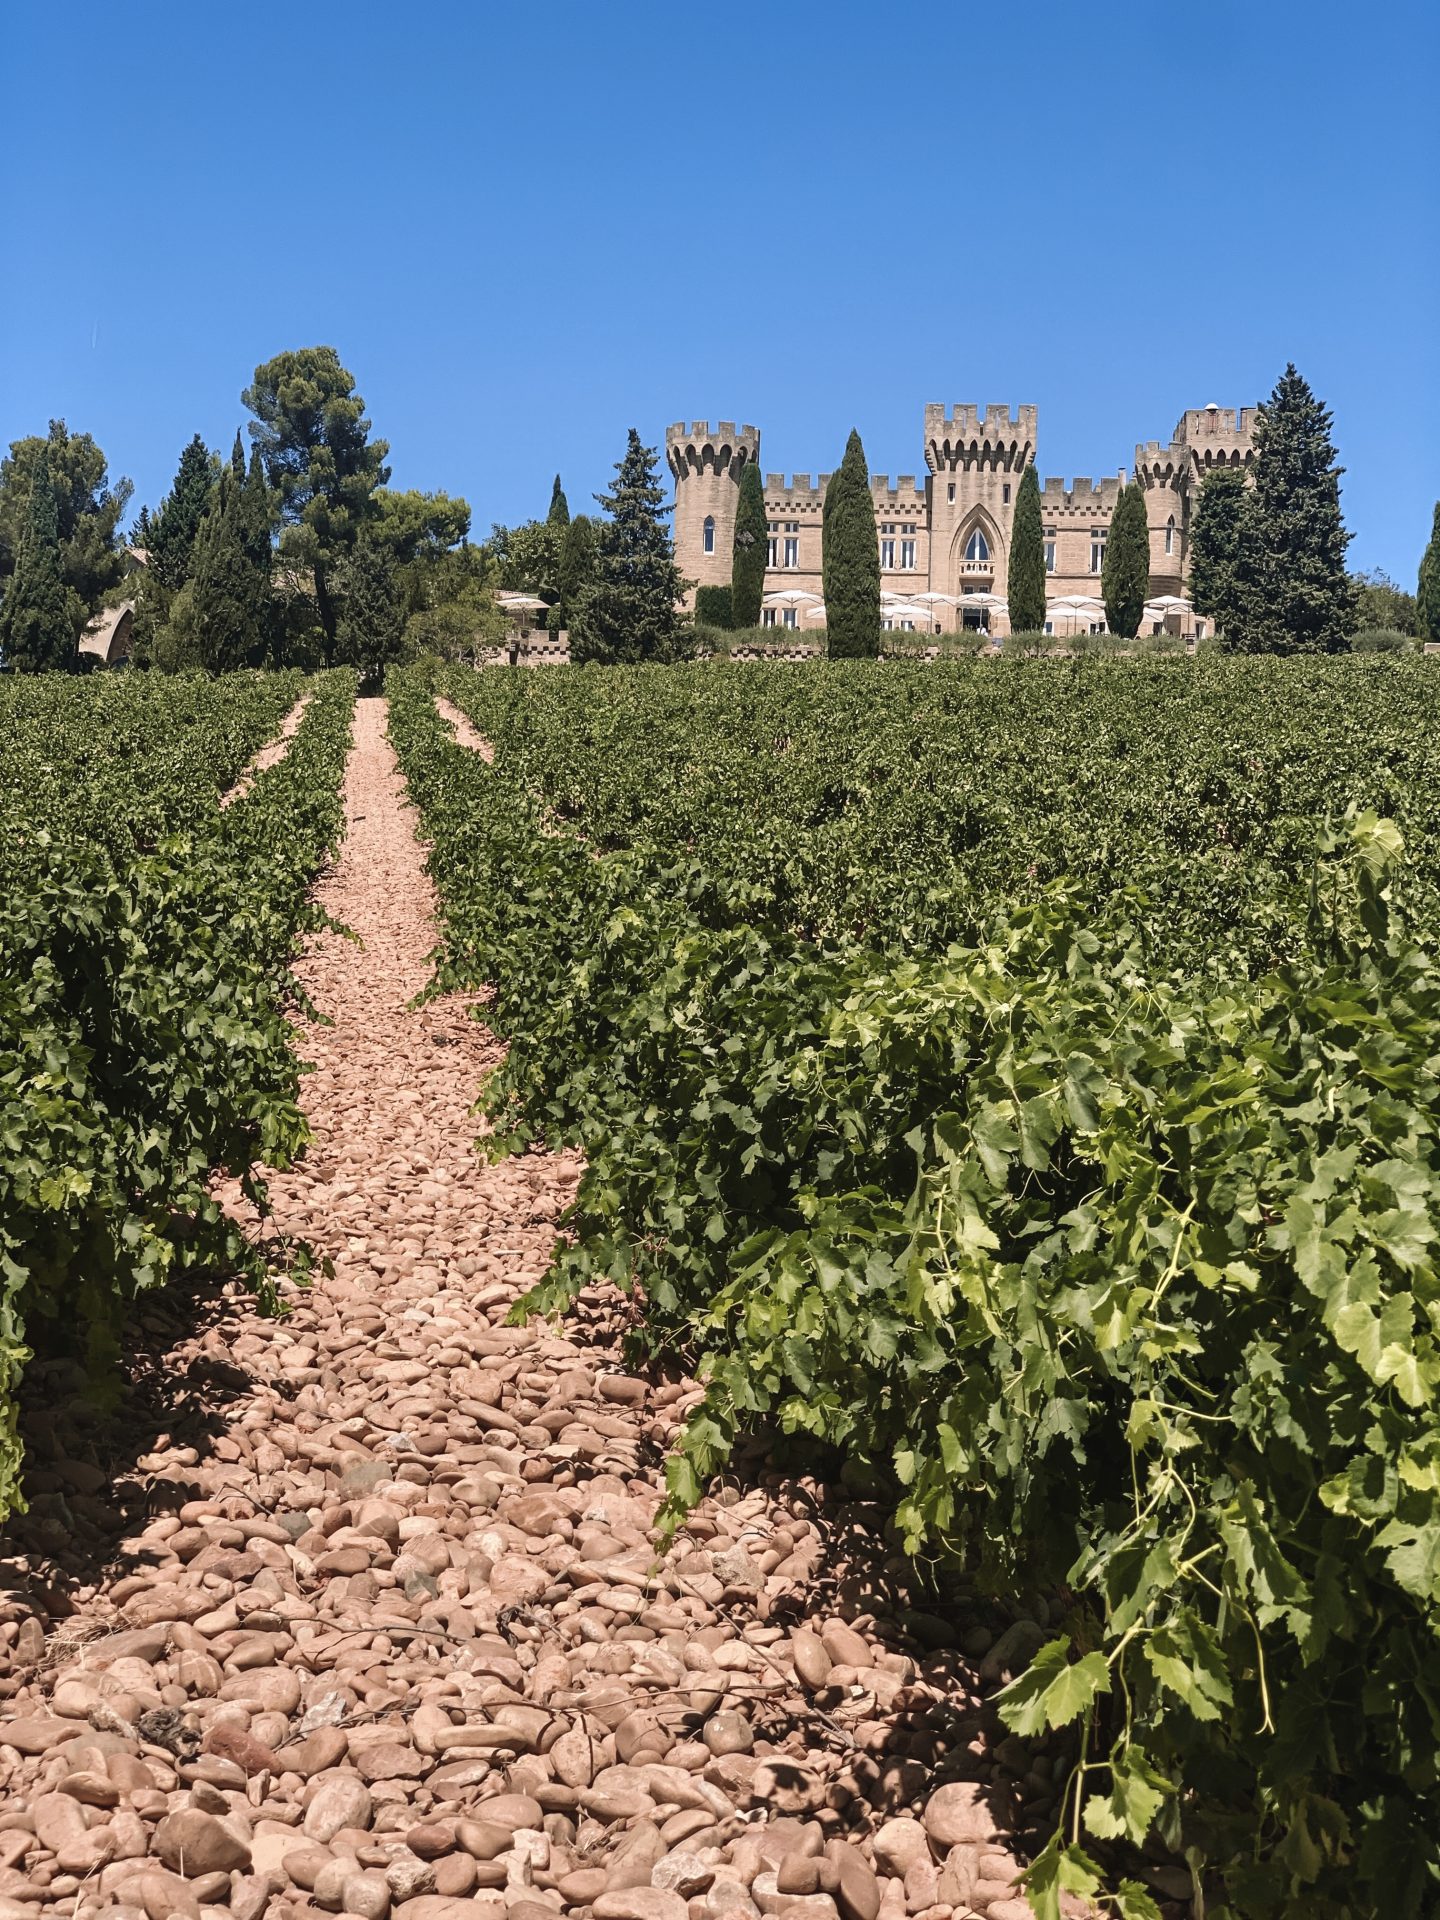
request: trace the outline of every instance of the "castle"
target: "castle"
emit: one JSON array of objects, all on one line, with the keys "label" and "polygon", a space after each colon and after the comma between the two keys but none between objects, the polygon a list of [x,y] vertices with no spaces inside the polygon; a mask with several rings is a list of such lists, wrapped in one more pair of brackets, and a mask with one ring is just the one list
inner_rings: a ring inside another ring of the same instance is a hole
[{"label": "castle", "polygon": [[[874,475],[870,482],[881,562],[884,624],[923,631],[976,627],[999,636],[1010,631],[1004,602],[1016,490],[1021,472],[1036,459],[1037,407],[928,405],[924,408],[924,477]],[[1216,466],[1250,467],[1256,409],[1226,410],[1212,405],[1183,413],[1167,446],[1153,441],[1135,447],[1134,471],[1146,491],[1150,546],[1150,602],[1142,631],[1205,632],[1184,599],[1190,533],[1202,480]],[[667,460],[675,481],[674,547],[682,573],[700,586],[730,584],[739,479],[746,466],[759,460],[759,429],[723,421],[713,430],[703,421],[666,430]],[[1041,491],[1050,633],[1065,634],[1103,627],[1101,572],[1109,527],[1125,474],[1096,481],[1045,479]],[[802,629],[822,622],[822,508],[829,475],[768,473],[763,487],[770,534],[764,623]]]}]

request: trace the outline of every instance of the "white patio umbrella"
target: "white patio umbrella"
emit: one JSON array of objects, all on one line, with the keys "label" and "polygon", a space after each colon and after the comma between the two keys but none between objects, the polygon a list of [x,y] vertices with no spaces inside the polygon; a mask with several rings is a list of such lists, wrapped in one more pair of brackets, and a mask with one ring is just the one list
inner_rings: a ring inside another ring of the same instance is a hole
[{"label": "white patio umbrella", "polygon": [[763,597],[762,606],[779,608],[796,607],[808,602],[817,603],[821,601],[822,596],[812,591],[794,588],[775,591]]},{"label": "white patio umbrella", "polygon": [[517,592],[502,592],[497,595],[497,604],[507,612],[533,611],[547,608],[547,602],[535,596]]},{"label": "white patio umbrella", "polygon": [[1186,612],[1191,611],[1192,603],[1182,596],[1170,595],[1162,595],[1146,603],[1146,610],[1159,612],[1163,614]]},{"label": "white patio umbrella", "polygon": [[958,604],[956,597],[937,591],[928,591],[910,596],[915,604],[938,606],[942,605],[953,606]]},{"label": "white patio umbrella", "polygon": [[804,610],[802,617],[810,621],[824,621],[827,616],[827,610],[823,602],[809,607]]}]

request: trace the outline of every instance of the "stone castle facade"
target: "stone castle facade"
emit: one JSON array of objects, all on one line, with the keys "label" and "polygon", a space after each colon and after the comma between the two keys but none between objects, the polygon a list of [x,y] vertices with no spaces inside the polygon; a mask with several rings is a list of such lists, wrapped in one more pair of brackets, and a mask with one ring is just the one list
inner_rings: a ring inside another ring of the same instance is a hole
[{"label": "stone castle facade", "polygon": [[[1010,631],[1004,604],[1014,507],[1020,474],[1036,457],[1038,408],[928,404],[924,410],[924,475],[871,476],[887,624],[932,631],[977,626],[999,636]],[[1183,413],[1167,445],[1152,441],[1135,446],[1134,471],[1147,492],[1152,601],[1184,600],[1190,534],[1202,481],[1215,466],[1250,467],[1256,409],[1226,410],[1213,405]],[[747,464],[759,461],[760,433],[753,425],[677,423],[666,432],[666,457],[675,482],[674,535],[677,561],[685,576],[699,585],[729,585],[739,480]],[[1073,602],[1099,602],[1105,542],[1125,471],[1110,478],[1042,481],[1041,494],[1047,572],[1048,630],[1063,635],[1099,627],[1104,612]],[[766,583],[765,624],[805,629],[821,606],[822,508],[829,475],[768,473],[764,488],[770,535]],[[1143,630],[1204,631],[1183,606],[1153,610]]]}]

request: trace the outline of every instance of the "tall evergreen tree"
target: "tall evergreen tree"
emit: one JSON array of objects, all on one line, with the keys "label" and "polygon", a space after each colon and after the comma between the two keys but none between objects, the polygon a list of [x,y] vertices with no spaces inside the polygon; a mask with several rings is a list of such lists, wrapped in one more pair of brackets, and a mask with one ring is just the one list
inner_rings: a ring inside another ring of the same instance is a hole
[{"label": "tall evergreen tree", "polygon": [[822,575],[830,657],[873,657],[878,654],[880,635],[880,572],[878,542],[867,466],[859,432],[852,429],[840,467],[828,481],[822,515]]},{"label": "tall evergreen tree", "polygon": [[390,548],[380,539],[367,537],[359,541],[336,574],[336,589],[342,596],[336,651],[336,660],[359,670],[362,692],[375,693],[383,682],[385,668],[404,657],[407,612]]},{"label": "tall evergreen tree", "polygon": [[1137,635],[1149,589],[1149,539],[1145,492],[1138,479],[1121,489],[1109,530],[1102,570],[1102,590],[1108,630],[1119,637],[1133,638]]},{"label": "tall evergreen tree", "polygon": [[247,476],[247,466],[242,431],[237,428],[231,456],[231,470],[238,484],[242,486]]},{"label": "tall evergreen tree", "polygon": [[244,487],[236,481],[232,464],[222,471],[213,499],[197,533],[192,556],[190,579],[191,615],[200,664],[212,674],[263,661],[268,635],[270,600],[268,568],[253,552]]},{"label": "tall evergreen tree", "polygon": [[198,433],[182,450],[174,482],[149,523],[148,548],[150,570],[166,589],[177,590],[188,576],[194,543],[200,522],[211,501],[216,481],[215,463]]},{"label": "tall evergreen tree", "polygon": [[571,517],[567,499],[561,485],[561,476],[557,473],[554,478],[551,501],[547,517],[548,523],[562,530],[569,525]]},{"label": "tall evergreen tree", "polygon": [[1046,616],[1046,582],[1042,509],[1037,472],[1032,462],[1024,467],[1018,484],[1012,528],[1007,581],[1009,626],[1012,634],[1042,632]]},{"label": "tall evergreen tree", "polygon": [[1417,629],[1421,640],[1440,643],[1440,502],[1436,503],[1431,537],[1420,563],[1417,595]]},{"label": "tall evergreen tree", "polygon": [[1331,415],[1291,364],[1286,367],[1269,400],[1259,408],[1255,434],[1253,537],[1248,568],[1250,651],[1302,654],[1344,651],[1353,624],[1354,596],[1344,560],[1350,537],[1343,524]]},{"label": "tall evergreen tree", "polygon": [[554,628],[558,631],[572,628],[580,606],[594,576],[596,561],[596,524],[588,515],[577,515],[566,527],[562,544],[558,574],[558,600],[552,612]]},{"label": "tall evergreen tree", "polygon": [[316,606],[328,651],[334,651],[340,610],[330,577],[381,509],[376,494],[389,478],[387,442],[372,439],[363,400],[333,347],[323,346],[283,353],[256,368],[254,381],[241,398],[257,419],[250,432],[279,505],[283,528],[280,549],[284,558],[312,574]]},{"label": "tall evergreen tree", "polygon": [[677,660],[683,651],[682,626],[677,607],[687,584],[674,561],[671,534],[662,517],[669,509],[657,477],[657,451],[644,445],[632,427],[612,492],[596,498],[608,515],[597,530],[595,570],[590,588],[582,597],[571,628],[571,658],[577,661],[604,664]]},{"label": "tall evergreen tree", "polygon": [[1249,553],[1253,529],[1251,495],[1242,469],[1216,466],[1203,481],[1189,538],[1189,592],[1195,612],[1209,621],[1228,652],[1249,651],[1250,562]]},{"label": "tall evergreen tree", "polygon": [[42,446],[31,470],[28,511],[18,533],[14,569],[0,603],[0,659],[10,670],[30,672],[60,671],[74,668],[77,658],[76,635],[62,573],[57,510],[46,447]]},{"label": "tall evergreen tree", "polygon": [[757,462],[751,458],[743,467],[738,489],[732,568],[731,595],[732,625],[736,630],[759,627],[768,557],[768,525],[761,474]]},{"label": "tall evergreen tree", "polygon": [[77,639],[88,618],[101,606],[108,591],[123,580],[127,565],[119,541],[120,525],[134,488],[127,478],[110,485],[105,455],[89,433],[70,433],[63,419],[50,421],[48,436],[30,436],[11,442],[8,455],[0,463],[0,585],[15,568],[20,532],[28,519],[34,466],[44,451],[56,511],[61,570],[73,632]]}]

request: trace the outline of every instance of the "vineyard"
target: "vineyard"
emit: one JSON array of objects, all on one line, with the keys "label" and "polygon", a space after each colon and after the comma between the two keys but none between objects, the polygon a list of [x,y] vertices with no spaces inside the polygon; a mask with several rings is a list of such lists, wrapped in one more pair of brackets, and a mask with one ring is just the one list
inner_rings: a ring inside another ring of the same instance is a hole
[{"label": "vineyard", "polygon": [[[428,836],[445,919],[440,984],[492,990],[485,1017],[509,1048],[483,1100],[497,1147],[576,1146],[585,1161],[567,1241],[527,1307],[561,1313],[599,1276],[634,1291],[642,1346],[684,1357],[706,1385],[668,1467],[667,1526],[677,1527],[742,1434],[758,1427],[830,1453],[939,1577],[1024,1604],[1034,1659],[999,1701],[1006,1722],[1067,1766],[1058,1831],[1028,1880],[1037,1912],[1108,1886],[1125,1913],[1154,1911],[1124,1863],[1156,1836],[1242,1916],[1428,1913],[1440,1884],[1440,1441],[1435,1416],[1440,896],[1435,680],[1428,663],[1227,661],[1108,667],[707,667],[594,675],[412,670],[392,684],[390,731]],[[458,744],[433,702],[438,687],[494,749],[493,761]]]},{"label": "vineyard", "polygon": [[285,1012],[296,935],[316,922],[308,888],[340,830],[338,787],[349,738],[355,677],[339,671],[316,681],[289,751],[228,808],[219,804],[301,695],[301,675],[237,676],[218,682],[106,678],[79,685],[59,678],[0,681],[0,1140],[0,1514],[14,1502],[20,1481],[14,1395],[31,1347],[81,1332],[96,1392],[103,1397],[134,1298],[184,1270],[241,1264],[266,1283],[259,1249],[245,1246],[208,1191],[213,1170],[230,1169],[262,1200],[257,1168],[286,1166],[307,1138],[297,1098],[300,1067]]}]

